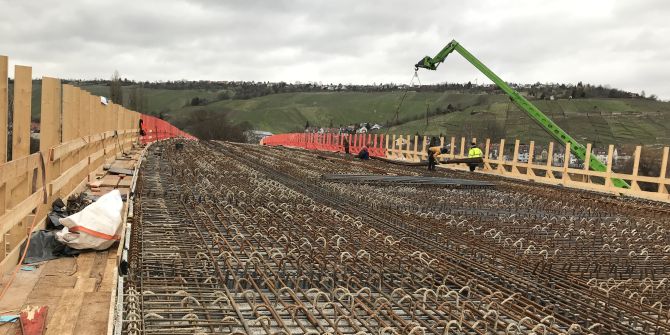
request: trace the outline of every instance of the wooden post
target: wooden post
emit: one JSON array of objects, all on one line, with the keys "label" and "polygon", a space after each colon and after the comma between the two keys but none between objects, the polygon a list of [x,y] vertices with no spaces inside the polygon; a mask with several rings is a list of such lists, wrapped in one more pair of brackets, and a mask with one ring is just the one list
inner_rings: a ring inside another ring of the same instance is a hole
[{"label": "wooden post", "polygon": [[[80,106],[80,89],[69,85],[63,85],[62,88],[63,92],[62,121],[62,142],[65,143],[77,139],[78,137],[79,130],[81,126],[79,114]],[[60,161],[60,167],[61,171],[65,171],[80,161],[81,149],[75,151],[70,153]],[[83,177],[78,173],[66,186],[61,194],[69,194],[79,183]]]},{"label": "wooden post", "polygon": [[568,186],[566,185],[569,183],[570,179],[568,172],[569,165],[571,152],[571,147],[569,142],[566,143],[564,158],[562,173],[562,178],[564,185]]},{"label": "wooden post", "polygon": [[[40,128],[40,150],[45,158],[45,176],[46,183],[45,188],[56,177],[60,175],[60,161],[51,161],[49,158],[50,149],[61,143],[61,84],[60,80],[54,78],[42,77],[42,84],[41,109]],[[48,193],[50,197],[46,204],[51,204],[52,190],[48,189]],[[59,194],[64,192],[60,191]]]},{"label": "wooden post", "polygon": [[497,170],[502,173],[506,171],[504,167],[505,162],[504,158],[504,154],[505,138],[501,139],[499,148],[498,157],[498,163]]},{"label": "wooden post", "polygon": [[[385,137],[385,141],[386,157],[389,158],[393,158],[391,150],[390,152],[391,147],[389,147],[389,136],[387,135],[383,137]],[[394,140],[395,139],[395,135],[393,135]]]},{"label": "wooden post", "polygon": [[410,135],[406,135],[406,146],[405,151],[406,155],[406,159],[411,159],[411,147]]},{"label": "wooden post", "polygon": [[[30,154],[30,133],[31,111],[32,85],[32,67],[16,65],[15,69],[14,92],[13,107],[14,105],[13,120],[12,153],[12,161],[18,160],[27,156]],[[32,186],[32,171],[24,170],[22,174],[15,180],[7,183],[7,187],[6,192],[11,194],[8,200],[7,209],[12,208],[24,200],[31,194]],[[26,228],[29,223],[24,219],[8,231],[4,238],[4,250],[3,257],[7,256],[23,239],[26,234]]]},{"label": "wooden post", "polygon": [[[4,164],[7,160],[7,152],[8,130],[7,124],[8,118],[8,56],[0,56],[0,164]],[[0,183],[0,215],[4,214],[8,190],[5,183]],[[2,240],[2,236],[0,236],[0,240]],[[2,253],[0,256],[5,256]]]},{"label": "wooden post", "polygon": [[416,162],[417,161],[419,160],[418,151],[418,136],[415,135],[414,138],[413,154],[413,158]]},{"label": "wooden post", "polygon": [[552,170],[553,164],[553,149],[554,143],[550,141],[548,149],[548,153],[546,165],[546,177],[554,179],[553,168]]},{"label": "wooden post", "polygon": [[[88,127],[87,132],[89,137],[92,135],[97,134],[98,126],[96,123],[98,115],[98,108],[99,101],[97,97],[89,94],[88,97],[88,101],[89,105],[88,110],[88,115],[86,116],[88,120]],[[90,155],[97,152],[99,149],[99,142],[93,144],[89,144],[88,157],[88,168],[87,166],[88,181],[92,181],[91,177],[91,173],[94,172],[93,166],[95,162],[91,160]]]},{"label": "wooden post", "polygon": [[512,166],[511,171],[512,169],[512,173],[517,174],[519,173],[518,170],[517,166],[519,150],[520,140],[516,139],[513,153]]},{"label": "wooden post", "polygon": [[445,143],[445,139],[444,137],[440,137],[440,147],[444,147]]},{"label": "wooden post", "polygon": [[668,165],[669,147],[664,147],[662,157],[660,174],[659,179],[658,192],[663,194],[667,194],[668,192],[667,187],[666,189],[665,183],[666,173]]},{"label": "wooden post", "polygon": [[605,187],[608,188],[612,186],[611,179],[613,157],[613,154],[614,146],[610,144],[608,148],[607,163],[606,178],[605,183]]},{"label": "wooden post", "polygon": [[[0,56],[0,164],[7,162],[7,151],[8,129],[7,125],[8,117],[8,56]],[[4,206],[3,202],[0,206]]]},{"label": "wooden post", "polygon": [[26,156],[30,154],[30,132],[31,110],[32,84],[32,67],[15,65],[14,98],[13,136],[12,143],[12,161]]},{"label": "wooden post", "polygon": [[461,158],[468,157],[465,154],[465,141],[466,141],[465,137],[462,137],[461,140],[460,150],[459,154]]},{"label": "wooden post", "polygon": [[450,140],[450,151],[451,157],[452,159],[456,157],[455,154],[455,137],[452,136]]},{"label": "wooden post", "polygon": [[490,145],[491,143],[490,138],[487,138],[485,142],[485,148],[483,160],[484,160],[484,169],[490,171],[491,169],[490,162],[489,157],[490,159],[490,149],[491,149]]},{"label": "wooden post", "polygon": [[638,174],[640,157],[641,153],[641,146],[637,145],[635,149],[634,156],[634,162],[633,169],[632,173],[631,186],[633,190],[638,191],[640,190],[639,186],[637,182],[637,178]]},{"label": "wooden post", "polygon": [[427,160],[427,153],[426,151],[430,144],[430,140],[428,136],[424,136],[423,139],[421,154],[421,157],[424,158],[424,156]]},{"label": "wooden post", "polygon": [[590,166],[590,162],[592,149],[592,145],[591,143],[587,143],[586,147],[586,151],[585,158],[583,164],[583,168],[584,170],[587,174],[584,175],[584,180],[587,184],[591,182],[591,177],[588,173]]},{"label": "wooden post", "polygon": [[526,173],[527,176],[535,176],[534,172],[532,168],[534,159],[534,141],[530,141],[528,155],[527,167],[528,166]]},{"label": "wooden post", "polygon": [[[75,130],[73,130],[75,138],[86,138],[87,140],[89,123],[88,113],[89,107],[89,102],[88,93],[77,88],[74,93],[78,97],[74,99],[78,104],[75,110],[76,114],[72,122],[76,122],[78,126]],[[89,145],[86,145],[77,151],[76,159],[74,161],[75,164],[87,159],[89,149]],[[80,181],[84,179],[88,173],[86,169],[83,169],[77,176],[76,180]],[[68,134],[72,131],[68,130]]]}]

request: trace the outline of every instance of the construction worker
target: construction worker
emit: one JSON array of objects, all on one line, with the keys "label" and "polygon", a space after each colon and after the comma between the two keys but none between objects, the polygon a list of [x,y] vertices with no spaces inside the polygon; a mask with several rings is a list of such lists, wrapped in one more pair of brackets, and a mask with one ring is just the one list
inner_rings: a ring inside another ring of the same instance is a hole
[{"label": "construction worker", "polygon": [[143,122],[144,122],[140,117],[139,122],[139,132],[140,136],[145,136],[146,134],[146,133],[143,127]]},{"label": "construction worker", "polygon": [[368,147],[364,145],[356,157],[363,160],[368,160],[369,158],[369,154]]},{"label": "construction worker", "polygon": [[[469,150],[468,154],[468,158],[478,158],[482,159],[483,158],[483,154],[480,148],[477,147],[476,142],[473,141]],[[469,168],[471,172],[475,171],[476,166],[480,163],[469,163]]]},{"label": "construction worker", "polygon": [[435,171],[436,169],[437,161],[437,157],[441,152],[441,148],[438,146],[435,146],[427,148],[428,154],[428,170],[431,171]]},{"label": "construction worker", "polygon": [[347,137],[344,137],[343,141],[343,145],[345,153],[346,154],[348,155],[350,152],[349,153],[350,145]]},{"label": "construction worker", "polygon": [[431,138],[430,142],[427,149],[428,157],[428,171],[433,171],[436,169],[437,161],[437,156],[441,153],[442,149],[437,145],[437,139],[435,138]]}]

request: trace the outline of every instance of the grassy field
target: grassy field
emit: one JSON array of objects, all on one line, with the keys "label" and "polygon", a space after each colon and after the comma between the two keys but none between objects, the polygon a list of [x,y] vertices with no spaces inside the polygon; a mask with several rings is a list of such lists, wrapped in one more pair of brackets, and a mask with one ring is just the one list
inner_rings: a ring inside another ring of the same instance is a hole
[{"label": "grassy field", "polygon": [[[177,124],[186,122],[190,114],[198,110],[227,111],[234,122],[249,121],[255,129],[271,131],[275,133],[301,131],[307,121],[314,126],[342,125],[363,122],[384,124],[395,119],[396,111],[404,92],[328,92],[275,94],[247,100],[215,100],[220,92],[203,90],[177,90],[145,89],[149,112],[156,114],[163,111],[169,120]],[[469,136],[481,137],[485,134],[496,137],[543,140],[550,139],[546,133],[503,95],[472,94],[455,92],[415,92],[409,91],[397,114],[400,124],[391,128],[392,133]],[[537,100],[531,101],[560,126],[579,141],[597,143],[670,144],[670,103],[639,99],[584,99],[564,100]],[[450,103],[457,111],[451,113],[430,117],[426,123],[425,115],[427,107],[433,110],[438,107],[445,110]],[[86,86],[85,89],[95,94],[108,95],[108,86]],[[215,102],[200,106],[189,106],[193,96]],[[128,97],[128,88],[124,87],[125,93]]]}]

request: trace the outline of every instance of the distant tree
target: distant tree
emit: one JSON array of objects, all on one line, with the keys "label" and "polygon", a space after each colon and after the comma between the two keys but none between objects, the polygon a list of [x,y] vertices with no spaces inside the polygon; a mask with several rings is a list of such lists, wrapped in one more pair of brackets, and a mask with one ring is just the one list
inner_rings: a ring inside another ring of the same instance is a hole
[{"label": "distant tree", "polygon": [[643,89],[640,94],[641,97],[644,98],[646,97],[646,93]]},{"label": "distant tree", "polygon": [[656,101],[658,98],[656,94],[652,94],[649,96],[649,100],[650,99],[654,101]]},{"label": "distant tree", "polygon": [[130,93],[128,101],[128,108],[137,112],[142,113],[147,113],[148,109],[148,97],[144,93],[144,89],[141,85],[133,88]]},{"label": "distant tree", "polygon": [[229,111],[225,110],[216,111],[200,110],[196,110],[189,115],[184,122],[183,126],[192,134],[200,139],[207,140],[222,140],[236,142],[246,142],[246,138],[245,131],[252,129],[252,124],[245,122],[238,124],[233,124],[230,120],[229,115]]},{"label": "distant tree", "polygon": [[231,96],[229,92],[228,91],[224,91],[220,93],[219,92],[218,96],[217,96],[219,100],[227,100],[231,99]]},{"label": "distant tree", "polygon": [[109,95],[112,101],[117,104],[123,104],[123,97],[122,84],[120,76],[118,70],[115,70],[111,78],[110,85],[110,91]]},{"label": "distant tree", "polygon": [[191,100],[191,106],[196,106],[200,105],[200,98],[198,97],[193,97]]},{"label": "distant tree", "polygon": [[305,129],[309,128],[310,126],[309,121],[307,120],[305,125]]}]

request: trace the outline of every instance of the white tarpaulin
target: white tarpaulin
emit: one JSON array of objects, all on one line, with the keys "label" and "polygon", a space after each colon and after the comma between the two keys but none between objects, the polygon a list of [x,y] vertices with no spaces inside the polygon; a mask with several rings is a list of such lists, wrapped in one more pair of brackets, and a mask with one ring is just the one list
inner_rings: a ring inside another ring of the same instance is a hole
[{"label": "white tarpaulin", "polygon": [[89,205],[79,212],[65,218],[58,219],[64,227],[62,231],[56,233],[56,236],[59,241],[75,249],[89,249],[103,250],[109,248],[113,243],[119,239],[119,232],[122,219],[121,214],[123,203],[120,192],[116,189],[102,196],[95,202]]}]

